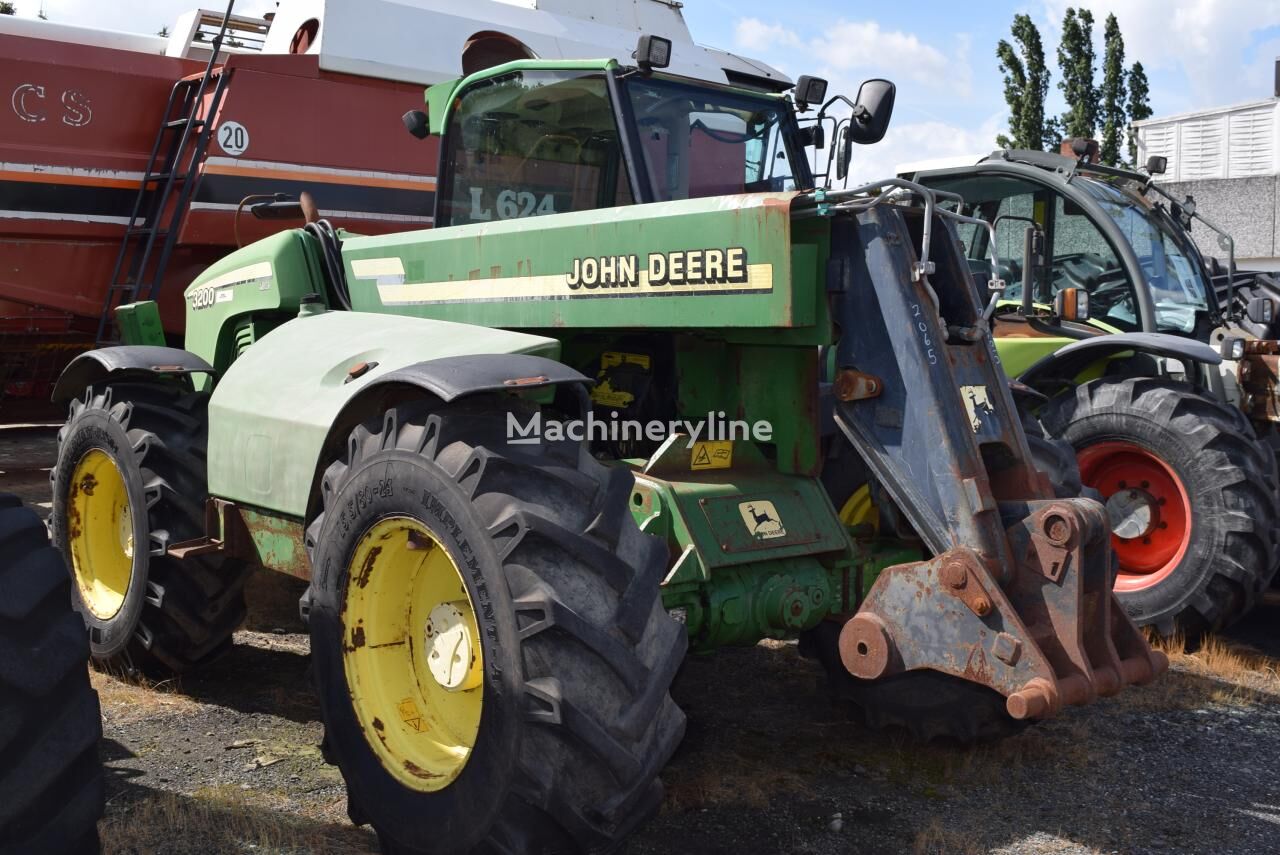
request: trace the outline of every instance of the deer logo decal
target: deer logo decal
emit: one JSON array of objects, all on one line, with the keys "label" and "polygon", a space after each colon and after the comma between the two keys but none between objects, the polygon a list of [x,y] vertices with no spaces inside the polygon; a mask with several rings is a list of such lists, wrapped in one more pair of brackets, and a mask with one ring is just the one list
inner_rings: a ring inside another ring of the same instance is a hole
[{"label": "deer logo decal", "polygon": [[748,530],[756,539],[763,540],[785,537],[786,530],[776,509],[772,502],[760,501],[742,502],[739,506],[739,511]]}]

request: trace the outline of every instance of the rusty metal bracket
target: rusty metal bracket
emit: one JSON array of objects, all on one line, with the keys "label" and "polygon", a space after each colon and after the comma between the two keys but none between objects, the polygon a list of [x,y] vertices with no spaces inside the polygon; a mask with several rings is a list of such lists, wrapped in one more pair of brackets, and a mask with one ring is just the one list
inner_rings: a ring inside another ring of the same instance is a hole
[{"label": "rusty metal bracket", "polygon": [[879,397],[884,389],[884,382],[876,376],[846,368],[839,371],[834,384],[834,390],[837,398],[843,402],[862,400]]},{"label": "rusty metal bracket", "polygon": [[201,537],[171,545],[165,550],[167,554],[180,560],[208,554],[222,554],[251,561],[257,563],[258,557],[251,538],[236,505],[232,502],[216,498],[210,498],[206,501],[204,513],[204,526],[206,534]]},{"label": "rusty metal bracket", "polygon": [[1245,356],[1237,363],[1237,380],[1244,396],[1243,409],[1251,419],[1261,422],[1280,422],[1280,342],[1268,340],[1264,341],[1245,341]]},{"label": "rusty metal bracket", "polygon": [[1054,716],[1065,704],[1083,704],[1116,692],[1125,685],[1146,683],[1167,669],[1167,658],[1152,649],[1112,596],[1109,534],[1102,505],[1087,499],[1033,501],[1000,508],[1006,517],[1016,520],[1006,530],[1016,565],[1003,570],[971,549],[953,548],[929,561],[894,566],[882,572],[859,612],[842,627],[839,644],[842,661],[855,678],[876,679],[915,669],[931,669],[985,685],[1006,696],[1006,710],[1016,720]]},{"label": "rusty metal bracket", "polygon": [[981,561],[971,549],[957,548],[948,553],[948,557],[941,565],[940,578],[949,593],[958,598],[978,617],[984,617],[992,611],[992,598],[980,580],[983,574]]}]

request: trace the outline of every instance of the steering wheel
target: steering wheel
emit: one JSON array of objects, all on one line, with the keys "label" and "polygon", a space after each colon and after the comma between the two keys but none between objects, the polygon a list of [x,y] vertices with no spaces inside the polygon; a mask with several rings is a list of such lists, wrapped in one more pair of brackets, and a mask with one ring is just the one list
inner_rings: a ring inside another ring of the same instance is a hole
[{"label": "steering wheel", "polygon": [[1099,253],[1077,253],[1056,258],[1053,265],[1060,270],[1071,287],[1084,289],[1101,314],[1105,314],[1107,310],[1130,300],[1131,296],[1128,279],[1122,267],[1108,267],[1108,260]]}]

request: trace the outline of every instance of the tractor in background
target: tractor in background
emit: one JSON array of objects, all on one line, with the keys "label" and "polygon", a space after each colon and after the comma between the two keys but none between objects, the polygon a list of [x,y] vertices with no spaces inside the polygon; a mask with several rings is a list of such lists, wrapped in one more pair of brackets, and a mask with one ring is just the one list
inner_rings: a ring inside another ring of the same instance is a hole
[{"label": "tractor in background", "polygon": [[[1236,292],[1232,239],[1195,211],[1193,200],[1173,200],[1151,179],[1163,171],[1162,158],[1153,158],[1145,173],[1090,162],[1088,148],[1081,144],[1073,156],[1017,150],[998,151],[973,166],[909,173],[912,178],[935,189],[964,195],[967,213],[993,223],[995,233],[962,225],[967,257],[979,276],[992,275],[987,255],[993,240],[1006,263],[996,276],[1007,283],[991,322],[1005,372],[1034,393],[1029,403],[1050,435],[1074,446],[1084,488],[1098,491],[1106,505],[1119,565],[1115,589],[1129,616],[1168,637],[1180,633],[1192,638],[1220,629],[1247,613],[1272,580],[1280,555],[1276,463],[1271,443],[1280,414],[1277,379],[1280,342],[1258,339],[1272,324],[1275,302],[1255,290]],[[1217,232],[1229,256],[1226,267],[1202,253],[1189,234],[1193,217]]]},{"label": "tractor in background", "polygon": [[[805,151],[822,138],[797,115],[825,101],[825,82],[802,77],[794,98],[666,74],[671,42],[645,35],[630,67],[611,61],[514,61],[427,90],[427,109],[405,117],[409,130],[441,146],[434,229],[360,238],[319,221],[254,243],[216,263],[187,289],[185,349],[143,341],[85,353],[60,377],[55,395],[71,407],[54,472],[54,538],[67,555],[95,657],[148,669],[189,670],[219,653],[244,612],[244,574],[259,566],[310,580],[304,599],[328,757],[344,773],[353,821],[373,824],[387,853],[598,851],[617,844],[661,803],[660,772],[683,736],[684,718],[668,691],[685,653],[796,637],[873,723],[906,726],[923,737],[990,738],[1156,677],[1168,666],[1113,601],[1108,523],[1098,502],[1065,496],[1034,463],[955,228],[972,220],[942,208],[942,195],[898,178],[842,192],[817,188]],[[838,426],[849,490],[879,496],[880,525],[846,527],[821,480],[833,442],[822,425]],[[865,83],[838,149],[882,139],[894,104],[892,83]],[[836,367],[830,396],[820,395],[820,348]]]}]

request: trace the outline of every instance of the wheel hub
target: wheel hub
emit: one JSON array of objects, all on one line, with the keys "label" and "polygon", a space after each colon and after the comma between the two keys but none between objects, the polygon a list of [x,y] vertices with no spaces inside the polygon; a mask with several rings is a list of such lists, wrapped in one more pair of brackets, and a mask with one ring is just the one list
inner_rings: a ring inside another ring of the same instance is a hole
[{"label": "wheel hub", "polygon": [[125,481],[116,463],[104,450],[94,448],[85,453],[74,467],[67,499],[67,535],[72,567],[81,602],[92,615],[101,620],[110,620],[120,612],[131,584],[135,551],[134,520]]},{"label": "wheel hub", "polygon": [[1099,442],[1079,449],[1077,453],[1082,483],[1100,493],[1105,504],[1119,567],[1114,589],[1120,592],[1138,591],[1153,587],[1172,575],[1185,557],[1191,539],[1192,511],[1190,495],[1177,471],[1155,450],[1131,441],[1118,439]]},{"label": "wheel hub", "polygon": [[476,743],[482,710],[484,663],[476,613],[458,564],[432,531],[412,517],[390,517],[374,523],[357,542],[348,566],[344,613],[343,660],[351,702],[366,742],[384,768],[404,785],[421,793],[446,789],[463,770]]},{"label": "wheel hub", "polygon": [[425,626],[426,643],[424,648],[428,653],[428,669],[438,685],[451,692],[464,691],[478,687],[482,677],[474,655],[470,626],[474,624],[474,616],[466,614],[470,609],[469,603],[462,601],[439,604],[431,611]]},{"label": "wheel hub", "polygon": [[1145,537],[1157,528],[1159,521],[1158,500],[1145,490],[1129,489],[1116,491],[1106,500],[1106,507],[1111,530],[1117,537],[1128,540]]}]

